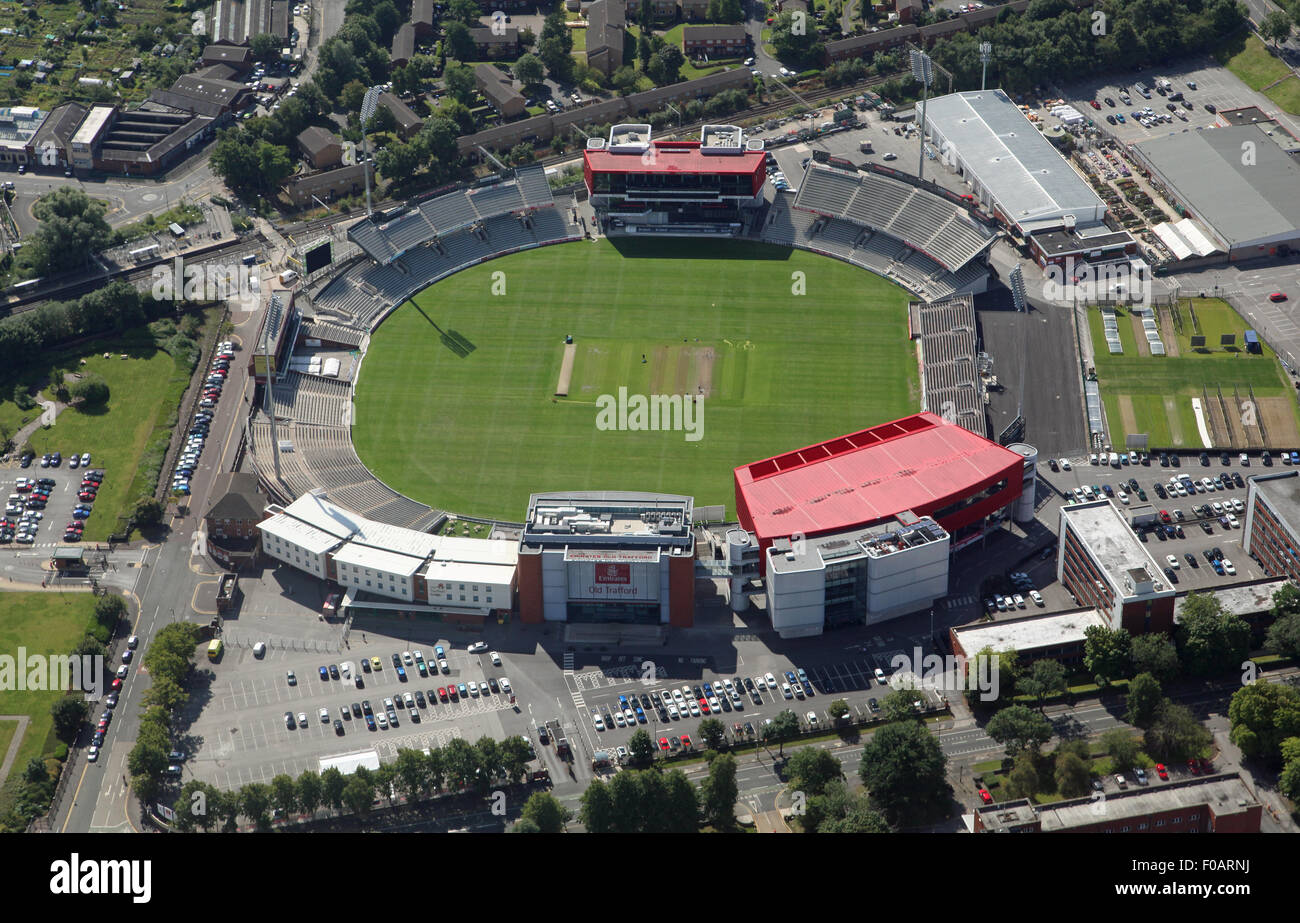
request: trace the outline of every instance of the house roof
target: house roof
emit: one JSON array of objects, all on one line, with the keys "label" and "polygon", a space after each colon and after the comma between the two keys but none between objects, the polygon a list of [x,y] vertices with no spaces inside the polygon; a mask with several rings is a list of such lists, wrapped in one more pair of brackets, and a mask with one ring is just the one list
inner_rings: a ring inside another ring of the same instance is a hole
[{"label": "house roof", "polygon": [[230,472],[221,476],[216,483],[216,492],[217,498],[208,509],[205,518],[218,519],[259,521],[264,517],[266,498],[257,493],[257,475],[241,472]]},{"label": "house roof", "polygon": [[324,128],[317,126],[312,126],[300,132],[297,138],[298,144],[302,150],[313,158],[326,149],[330,145],[340,144],[340,139]]}]

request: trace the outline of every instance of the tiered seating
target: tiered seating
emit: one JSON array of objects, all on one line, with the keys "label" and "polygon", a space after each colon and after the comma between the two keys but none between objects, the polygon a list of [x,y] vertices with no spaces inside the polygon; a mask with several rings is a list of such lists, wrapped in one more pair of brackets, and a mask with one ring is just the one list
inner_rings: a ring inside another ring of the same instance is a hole
[{"label": "tiered seating", "polygon": [[477,221],[478,215],[463,192],[458,191],[432,199],[421,204],[420,209],[425,218],[436,230],[439,235],[452,233]]},{"label": "tiered seating", "polygon": [[361,332],[353,328],[318,319],[303,320],[300,328],[301,336],[307,339],[317,339],[327,342],[355,348],[360,346],[363,336]]},{"label": "tiered seating", "polygon": [[551,242],[577,237],[577,228],[569,224],[563,211],[556,208],[549,208],[538,211],[531,216],[535,233],[539,242]]},{"label": "tiered seating", "polygon": [[808,172],[796,200],[796,205],[834,216],[842,216],[846,206],[859,187],[858,179],[855,175],[827,169],[815,169]]},{"label": "tiered seating", "polygon": [[526,206],[530,207],[539,208],[552,205],[554,201],[546,175],[544,167],[538,163],[516,168],[516,177],[520,193]]},{"label": "tiered seating", "polygon": [[274,406],[277,417],[296,421],[337,426],[343,425],[350,397],[350,383],[292,372],[288,372],[281,384],[276,385],[273,391]]},{"label": "tiered seating", "polygon": [[517,218],[508,216],[492,219],[485,223],[485,230],[489,239],[489,247],[495,251],[509,250],[534,244],[536,241],[531,232],[521,224]]},{"label": "tiered seating", "polygon": [[393,249],[400,253],[418,245],[431,238],[436,233],[418,209],[414,209],[390,221],[381,227]]},{"label": "tiered seating", "polygon": [[916,316],[920,334],[924,366],[926,407],[934,413],[950,407],[958,424],[981,435],[986,434],[982,395],[976,365],[975,317],[972,296],[964,295],[941,302],[922,304],[916,307]]},{"label": "tiered seating", "polygon": [[862,232],[860,227],[837,219],[833,219],[827,222],[817,237],[823,247],[846,259],[851,258],[855,242]]},{"label": "tiered seating", "polygon": [[315,308],[347,317],[354,317],[374,306],[373,297],[359,290],[350,278],[342,277],[329,284],[315,299]]},{"label": "tiered seating", "polygon": [[481,218],[488,218],[523,209],[524,203],[517,184],[502,184],[471,190],[468,194],[470,204]]},{"label": "tiered seating", "polygon": [[974,284],[987,277],[988,272],[986,266],[977,262],[965,264],[954,276],[954,285],[959,292],[968,290]]},{"label": "tiered seating", "polygon": [[915,192],[912,188],[903,184],[890,181],[884,181],[877,177],[867,177],[862,181],[860,190],[848,204],[845,213],[846,217],[879,229],[888,231],[894,218]]}]

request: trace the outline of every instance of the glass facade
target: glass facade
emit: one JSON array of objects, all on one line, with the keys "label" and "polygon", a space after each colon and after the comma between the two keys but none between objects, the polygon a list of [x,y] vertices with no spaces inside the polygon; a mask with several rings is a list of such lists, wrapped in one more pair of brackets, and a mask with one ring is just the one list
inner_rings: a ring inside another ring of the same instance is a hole
[{"label": "glass facade", "polygon": [[660,625],[660,604],[656,602],[615,602],[577,601],[572,600],[567,603],[566,612],[568,623],[614,623]]}]

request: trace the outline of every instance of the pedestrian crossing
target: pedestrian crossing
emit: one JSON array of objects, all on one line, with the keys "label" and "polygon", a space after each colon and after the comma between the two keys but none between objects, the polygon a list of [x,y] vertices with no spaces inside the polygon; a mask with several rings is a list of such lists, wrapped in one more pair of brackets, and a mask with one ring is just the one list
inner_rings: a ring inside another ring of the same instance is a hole
[{"label": "pedestrian crossing", "polygon": [[563,671],[565,675],[572,675],[575,667],[575,657],[573,651],[565,651],[563,655]]},{"label": "pedestrian crossing", "polygon": [[424,748],[434,749],[444,747],[452,740],[462,737],[461,729],[458,726],[409,734],[398,737],[388,737],[376,743],[375,749],[383,760],[395,760],[400,749],[420,750]]},{"label": "pedestrian crossing", "polygon": [[956,609],[968,606],[978,601],[978,596],[971,594],[968,594],[956,597],[949,597],[946,602],[946,607],[950,609]]}]

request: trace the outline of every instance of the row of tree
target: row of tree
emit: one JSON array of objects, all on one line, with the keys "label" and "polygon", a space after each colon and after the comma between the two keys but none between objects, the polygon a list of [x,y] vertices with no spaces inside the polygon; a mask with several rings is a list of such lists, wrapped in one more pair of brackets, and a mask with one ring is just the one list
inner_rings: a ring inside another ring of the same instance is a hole
[{"label": "row of tree", "polygon": [[160,316],[175,306],[142,295],[125,280],[117,280],[71,302],[47,302],[32,310],[0,320],[0,370],[17,370],[42,359],[43,352],[48,361],[48,350],[65,341],[106,333],[120,333]]},{"label": "row of tree", "polygon": [[467,790],[485,796],[498,782],[521,783],[533,754],[529,742],[518,736],[501,741],[485,736],[473,744],[457,737],[443,747],[427,750],[399,749],[395,762],[382,764],[374,771],[362,767],[347,777],[333,767],[321,773],[306,771],[296,779],[286,774],[276,775],[269,784],[251,783],[232,793],[193,779],[186,783],[174,805],[178,829],[234,830],[241,816],[263,829],[270,829],[273,808],[287,816],[300,812],[313,815],[323,806],[360,815],[368,814],[377,798],[391,802],[399,795],[409,800],[426,799],[441,793]]},{"label": "row of tree", "polygon": [[162,788],[166,770],[170,763],[169,754],[174,748],[173,720],[179,709],[189,702],[190,693],[185,689],[193,671],[195,651],[201,639],[199,626],[189,622],[175,622],[164,627],[155,634],[141,660],[151,679],[150,687],[142,697],[143,710],[134,746],[128,754],[127,763],[132,790],[144,802],[152,802]]}]

